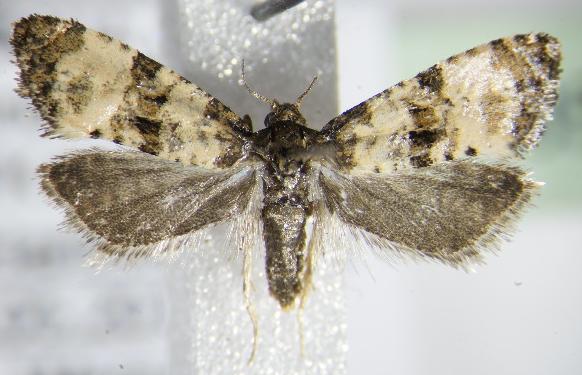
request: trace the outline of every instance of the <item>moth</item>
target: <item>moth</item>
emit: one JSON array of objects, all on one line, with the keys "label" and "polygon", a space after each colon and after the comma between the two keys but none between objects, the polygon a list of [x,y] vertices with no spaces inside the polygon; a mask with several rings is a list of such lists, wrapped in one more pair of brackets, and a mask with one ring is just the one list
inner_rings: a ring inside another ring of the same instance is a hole
[{"label": "moth", "polygon": [[248,258],[263,251],[269,292],[282,308],[290,309],[306,296],[317,259],[327,251],[348,251],[357,245],[384,254],[393,253],[437,261],[456,267],[481,259],[483,251],[495,247],[539,187],[516,162],[538,143],[557,100],[561,57],[559,40],[542,32],[501,38],[452,57],[368,99],[328,122],[320,131],[308,127],[299,107],[309,88],[292,104],[265,98],[248,87],[250,93],[270,106],[271,112],[265,117],[265,128],[254,132],[248,116],[240,117],[211,95],[166,67],[110,36],[88,29],[79,22],[47,16],[33,15],[15,22],[11,42],[20,72],[17,93],[30,99],[43,120],[42,135],[55,138],[98,138],[122,145],[134,151],[102,151],[93,149],[69,154],[39,168],[42,189],[66,214],[69,226],[83,234],[101,252],[115,258],[143,258],[187,248],[199,231],[229,222],[235,250]]}]

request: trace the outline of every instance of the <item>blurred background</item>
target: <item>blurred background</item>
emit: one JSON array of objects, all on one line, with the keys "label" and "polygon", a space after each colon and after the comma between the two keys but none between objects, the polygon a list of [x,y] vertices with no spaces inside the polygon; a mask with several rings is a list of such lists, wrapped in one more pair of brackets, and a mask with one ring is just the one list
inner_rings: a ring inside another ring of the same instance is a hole
[{"label": "blurred background", "polygon": [[[390,266],[371,257],[348,267],[346,274],[349,346],[348,374],[578,374],[582,372],[582,213],[582,37],[582,3],[574,1],[409,1],[336,1],[339,108],[340,112],[449,56],[501,36],[534,31],[550,32],[562,41],[564,59],[560,102],[540,146],[525,162],[535,179],[547,183],[521,221],[517,232],[498,255],[488,255],[486,266],[475,267],[475,272],[465,273],[434,264],[401,264]],[[39,195],[34,173],[37,164],[77,147],[70,142],[38,138],[39,119],[14,92],[16,71],[9,50],[10,22],[34,12],[73,18],[127,42],[152,58],[177,68],[188,64],[178,59],[175,22],[178,5],[173,1],[18,1],[0,0],[0,374],[28,375],[127,374],[166,374],[169,360],[166,326],[165,278],[158,266],[142,265],[129,271],[113,270],[96,275],[94,270],[81,267],[87,250],[79,236],[55,230],[63,217]],[[280,80],[295,80],[291,71]]]}]

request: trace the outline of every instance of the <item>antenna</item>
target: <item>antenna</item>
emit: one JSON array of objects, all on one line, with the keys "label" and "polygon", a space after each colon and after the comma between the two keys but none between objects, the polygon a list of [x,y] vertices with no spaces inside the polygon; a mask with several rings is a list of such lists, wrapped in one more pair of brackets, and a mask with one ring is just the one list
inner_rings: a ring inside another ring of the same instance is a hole
[{"label": "antenna", "polygon": [[242,59],[242,70],[241,79],[244,85],[250,94],[260,101],[261,101],[269,105],[270,105],[273,110],[278,106],[278,103],[274,100],[268,98],[260,94],[251,88],[246,81],[245,76],[245,68],[244,59]]},{"label": "antenna", "polygon": [[301,105],[301,103],[304,98],[310,91],[316,82],[318,78],[318,76],[315,76],[307,88],[297,99],[295,103],[295,105],[298,109]]}]

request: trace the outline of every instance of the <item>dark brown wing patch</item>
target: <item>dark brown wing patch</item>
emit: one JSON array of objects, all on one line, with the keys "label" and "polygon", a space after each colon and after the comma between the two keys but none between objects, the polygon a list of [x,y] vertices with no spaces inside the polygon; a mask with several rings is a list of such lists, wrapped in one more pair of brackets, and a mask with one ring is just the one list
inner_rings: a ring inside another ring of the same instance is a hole
[{"label": "dark brown wing patch", "polygon": [[330,212],[337,214],[343,222],[377,236],[384,244],[383,249],[394,248],[412,256],[420,255],[438,260],[456,266],[479,256],[481,250],[492,247],[502,235],[508,232],[510,223],[529,201],[538,185],[525,178],[525,173],[521,169],[499,165],[488,165],[462,161],[423,166],[412,173],[403,172],[392,175],[388,178],[376,175],[353,177],[324,171],[321,176],[321,184],[326,204]]}]

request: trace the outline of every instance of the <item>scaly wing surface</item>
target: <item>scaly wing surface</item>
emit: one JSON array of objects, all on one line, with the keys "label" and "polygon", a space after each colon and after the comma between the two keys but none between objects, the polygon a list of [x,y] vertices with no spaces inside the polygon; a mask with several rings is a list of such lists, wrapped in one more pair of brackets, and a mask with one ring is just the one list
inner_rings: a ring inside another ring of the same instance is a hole
[{"label": "scaly wing surface", "polygon": [[94,31],[73,20],[65,20],[50,16],[32,15],[15,23],[11,41],[20,71],[18,92],[21,96],[29,98],[45,122],[43,130],[45,136],[69,138],[101,138],[125,145],[165,159],[208,168],[228,168],[241,158],[247,124],[215,98],[169,69],[119,41],[102,33]]},{"label": "scaly wing surface", "polygon": [[538,183],[528,180],[520,169],[501,165],[488,165],[465,160],[439,164],[416,170],[407,170],[395,173],[387,179],[380,175],[352,176],[323,169],[320,178],[321,188],[329,211],[355,230],[362,230],[371,235],[366,237],[370,244],[382,250],[391,249],[407,255],[436,259],[453,266],[461,265],[467,261],[479,259],[481,250],[490,248],[511,226],[512,222],[535,191]]},{"label": "scaly wing surface", "polygon": [[139,152],[110,152],[88,151],[65,156],[53,163],[41,165],[39,169],[42,188],[51,199],[66,212],[69,226],[83,233],[92,242],[96,242],[98,250],[117,256],[142,256],[163,252],[177,246],[176,241],[183,241],[196,231],[215,224],[244,217],[247,221],[254,219],[244,216],[250,203],[255,201],[259,191],[255,169],[252,165],[241,166],[227,170],[209,171],[205,168],[186,166]]},{"label": "scaly wing surface", "polygon": [[352,174],[389,173],[403,169],[424,167],[448,161],[478,156],[493,159],[518,157],[537,144],[556,102],[561,55],[559,41],[548,34],[537,33],[499,39],[454,56],[420,73],[412,79],[406,80],[360,104],[329,122],[321,131],[336,143],[338,163],[342,171]]},{"label": "scaly wing surface", "polygon": [[518,167],[505,165],[508,161],[520,157],[537,144],[556,102],[561,55],[558,40],[546,34],[538,33],[499,39],[454,56],[350,109],[327,124],[321,132],[336,148],[335,160],[320,171],[319,180],[322,199],[329,213],[348,226],[369,244],[382,250],[393,249],[407,254],[436,259],[451,265],[459,265],[469,260],[479,259],[481,250],[489,248],[508,232],[512,222],[531,198],[538,184],[528,179],[525,172]]}]

